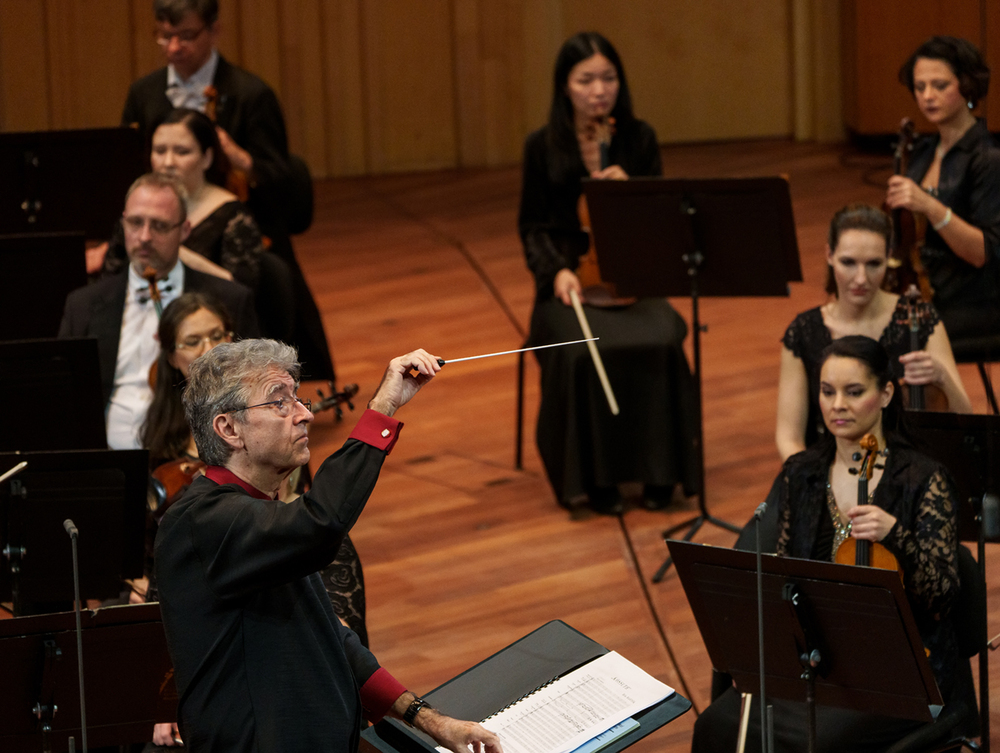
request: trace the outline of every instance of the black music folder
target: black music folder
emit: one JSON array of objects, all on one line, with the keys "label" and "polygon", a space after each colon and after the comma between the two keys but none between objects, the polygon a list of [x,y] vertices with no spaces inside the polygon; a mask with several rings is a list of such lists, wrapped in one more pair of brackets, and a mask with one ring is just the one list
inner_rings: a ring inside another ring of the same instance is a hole
[{"label": "black music folder", "polygon": [[[555,679],[607,653],[608,649],[558,619],[544,625],[432,691],[422,695],[433,707],[454,718],[481,721]],[[432,740],[399,720],[387,718],[362,733],[363,740],[382,753],[425,753],[436,750]],[[690,701],[676,692],[633,717],[640,725],[602,748],[602,753],[617,753],[684,713],[691,707]]]}]

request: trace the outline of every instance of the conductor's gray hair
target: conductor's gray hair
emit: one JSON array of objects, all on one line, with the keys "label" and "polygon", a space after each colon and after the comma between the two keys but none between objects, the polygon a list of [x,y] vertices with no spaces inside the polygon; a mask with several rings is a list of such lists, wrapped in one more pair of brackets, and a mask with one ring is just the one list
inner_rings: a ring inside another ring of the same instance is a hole
[{"label": "conductor's gray hair", "polygon": [[225,466],[234,449],[216,433],[213,424],[215,417],[229,412],[237,423],[245,423],[246,411],[255,386],[269,371],[276,370],[288,373],[298,385],[301,369],[295,348],[276,341],[264,339],[250,339],[238,342],[221,344],[199,357],[191,364],[183,398],[184,411],[197,447],[200,459],[210,465]]}]

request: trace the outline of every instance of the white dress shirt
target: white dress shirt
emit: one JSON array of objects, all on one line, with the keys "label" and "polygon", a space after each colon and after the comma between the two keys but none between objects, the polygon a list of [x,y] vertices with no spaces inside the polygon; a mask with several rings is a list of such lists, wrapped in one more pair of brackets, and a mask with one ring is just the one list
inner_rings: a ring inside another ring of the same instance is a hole
[{"label": "white dress shirt", "polygon": [[207,62],[187,80],[183,80],[172,65],[168,65],[167,72],[167,84],[166,95],[175,108],[184,107],[204,112],[206,107],[207,99],[204,89],[213,84],[219,58],[217,50],[213,49]]},{"label": "white dress shirt", "polygon": [[[140,449],[139,432],[152,399],[152,390],[149,384],[149,371],[159,354],[160,347],[157,337],[159,318],[149,294],[149,283],[129,265],[128,274],[128,286],[122,320],[113,389],[106,412],[107,443],[111,449]],[[163,308],[183,292],[184,267],[178,262],[166,278],[158,284]]]}]

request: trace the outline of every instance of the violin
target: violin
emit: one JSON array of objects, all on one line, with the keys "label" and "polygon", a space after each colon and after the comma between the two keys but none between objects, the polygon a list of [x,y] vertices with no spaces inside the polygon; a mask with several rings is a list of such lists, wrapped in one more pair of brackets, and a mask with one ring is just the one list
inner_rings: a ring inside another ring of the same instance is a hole
[{"label": "violin", "polygon": [[[596,249],[591,231],[589,212],[585,194],[581,193],[578,203],[578,214],[581,230],[588,234],[588,250],[579,260],[576,274],[583,290],[583,296],[588,304],[601,307],[609,307],[629,305],[635,302],[636,298],[623,298],[617,296],[611,284],[602,280]],[[589,127],[598,145],[600,170],[610,167],[610,145],[614,130],[614,118],[604,116],[594,121]]]},{"label": "violin", "polygon": [[151,266],[146,266],[141,275],[149,284],[149,296],[154,305],[158,318],[162,318],[163,309],[162,298],[157,282],[157,270]]},{"label": "violin", "polygon": [[[920,257],[920,250],[924,242],[927,224],[926,217],[902,208],[890,209],[893,229],[893,236],[891,241],[885,285],[885,290],[901,294],[914,284],[920,292],[922,301],[931,302],[934,292]],[[908,118],[903,118],[893,160],[894,175],[906,175],[909,157],[915,138],[914,123]]]},{"label": "violin", "polygon": [[[224,152],[219,156],[225,166],[226,182],[225,188],[237,196],[241,202],[246,203],[248,199],[250,182],[247,173],[234,167],[233,168]],[[217,114],[219,95],[217,88],[210,83],[203,91],[206,98],[205,114],[213,123],[217,123]]]},{"label": "violin", "polygon": [[[902,577],[902,571],[897,559],[884,545],[866,540],[859,539],[849,536],[841,544],[837,550],[834,561],[838,563],[883,569],[898,570]],[[876,459],[880,455],[877,438],[872,434],[866,434],[861,440],[860,445],[865,452],[860,467],[856,472],[858,476],[858,493],[857,502],[858,506],[869,504],[868,483],[873,475],[875,468],[882,468],[876,464]],[[859,459],[860,452],[854,458]]]},{"label": "violin", "polygon": [[[905,384],[907,398],[906,403],[908,410],[927,410],[939,412],[948,412],[948,401],[944,391],[934,385],[913,385]],[[921,316],[919,308],[922,301],[922,295],[915,284],[911,284],[908,289],[903,295],[907,301],[907,311],[909,335],[909,347],[910,353],[921,349],[919,338]]]}]

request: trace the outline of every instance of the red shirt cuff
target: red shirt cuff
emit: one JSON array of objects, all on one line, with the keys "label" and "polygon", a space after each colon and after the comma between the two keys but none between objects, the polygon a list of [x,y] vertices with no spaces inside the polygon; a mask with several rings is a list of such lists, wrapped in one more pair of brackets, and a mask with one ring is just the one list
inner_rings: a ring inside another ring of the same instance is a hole
[{"label": "red shirt cuff", "polygon": [[360,419],[349,437],[363,442],[389,453],[395,445],[403,423],[374,410],[367,409]]},{"label": "red shirt cuff", "polygon": [[406,688],[385,669],[380,667],[371,676],[360,689],[360,693],[365,717],[371,722],[375,723],[381,720],[399,697],[405,692]]}]

